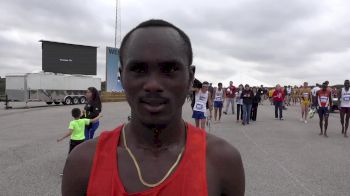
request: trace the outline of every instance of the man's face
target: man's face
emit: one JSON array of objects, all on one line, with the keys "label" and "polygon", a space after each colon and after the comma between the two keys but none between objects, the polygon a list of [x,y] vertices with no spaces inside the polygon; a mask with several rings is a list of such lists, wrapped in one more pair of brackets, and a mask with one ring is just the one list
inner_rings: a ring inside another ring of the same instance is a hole
[{"label": "man's face", "polygon": [[350,87],[350,82],[349,81],[345,81],[344,84],[345,87],[348,88]]},{"label": "man's face", "polygon": [[203,85],[201,89],[203,93],[204,92],[207,92],[208,90],[208,85]]},{"label": "man's face", "polygon": [[306,82],[304,82],[304,87],[308,87],[308,83]]},{"label": "man's face", "polygon": [[218,86],[218,90],[219,88],[221,91],[222,87],[222,84],[219,84]]},{"label": "man's face", "polygon": [[232,80],[231,82],[230,80],[230,86],[234,85],[233,84]]},{"label": "man's face", "polygon": [[92,92],[89,90],[87,90],[85,95],[88,100],[91,100],[92,98]]},{"label": "man's face", "polygon": [[249,90],[249,86],[245,86],[245,90]]},{"label": "man's face", "polygon": [[135,30],[131,35],[126,43],[123,58],[123,67],[121,70],[121,79],[129,105],[130,105],[132,113],[136,119],[147,125],[166,125],[170,123],[175,116],[181,116],[183,104],[190,87],[194,79],[194,69],[189,69],[189,59],[187,53],[187,49],[183,40],[175,29],[164,27],[149,27]]}]

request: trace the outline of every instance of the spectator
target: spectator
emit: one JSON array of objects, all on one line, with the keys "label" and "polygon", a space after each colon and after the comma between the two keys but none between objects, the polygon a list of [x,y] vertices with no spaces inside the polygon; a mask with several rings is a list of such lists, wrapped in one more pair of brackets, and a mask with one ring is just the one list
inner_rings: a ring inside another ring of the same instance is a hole
[{"label": "spectator", "polygon": [[251,119],[252,121],[256,121],[257,117],[257,112],[258,106],[260,102],[262,97],[261,96],[258,92],[256,87],[254,87],[252,88],[253,94],[253,100],[251,112]]},{"label": "spectator", "polygon": [[243,120],[242,124],[244,125],[249,124],[249,122],[251,111],[253,100],[253,93],[248,84],[246,84],[244,89],[241,95],[241,97],[243,100]]},{"label": "spectator", "polygon": [[237,87],[233,86],[233,82],[231,80],[230,83],[229,87],[227,87],[226,92],[226,107],[224,112],[223,113],[227,115],[228,109],[231,103],[232,114],[234,114],[234,100],[235,96],[236,88]]},{"label": "spectator", "polygon": [[279,84],[275,86],[277,87],[273,93],[273,99],[275,107],[275,119],[285,120],[283,118],[283,110],[282,112],[283,107],[283,103],[285,96],[285,95]]}]

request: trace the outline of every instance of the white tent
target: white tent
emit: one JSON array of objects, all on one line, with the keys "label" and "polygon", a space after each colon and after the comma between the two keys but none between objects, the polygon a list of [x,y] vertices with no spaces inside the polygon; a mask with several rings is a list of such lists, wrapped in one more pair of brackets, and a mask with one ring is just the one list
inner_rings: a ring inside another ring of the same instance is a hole
[{"label": "white tent", "polygon": [[[223,81],[222,82],[224,87],[226,87],[228,86],[230,81],[232,81],[234,85],[234,86],[238,86],[240,84],[244,84],[242,85],[248,84],[252,87],[253,86],[258,86],[262,85],[265,87],[270,87],[275,86],[275,84],[271,84],[264,82],[252,77],[245,74],[237,74],[232,77],[228,78]],[[215,87],[216,85],[215,83],[215,85],[213,84]]]}]

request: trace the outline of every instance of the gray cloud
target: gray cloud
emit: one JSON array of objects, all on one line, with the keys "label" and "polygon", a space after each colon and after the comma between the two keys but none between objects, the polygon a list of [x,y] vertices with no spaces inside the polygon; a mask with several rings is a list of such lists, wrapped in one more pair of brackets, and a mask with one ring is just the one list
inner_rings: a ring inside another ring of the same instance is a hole
[{"label": "gray cloud", "polygon": [[[339,0],[337,6],[330,0],[311,1],[297,0],[293,1],[281,0],[270,0],[260,1],[256,0],[218,1],[202,1],[196,0],[190,1],[151,0],[147,1],[122,1],[122,35],[139,23],[150,18],[160,18],[168,20],[181,28],[189,35],[192,40],[195,58],[194,62],[197,66],[197,77],[214,82],[225,81],[243,74],[247,74],[251,77],[264,83],[298,84],[306,80],[312,83],[328,80],[340,83],[349,75],[344,71],[334,71],[335,69],[346,70],[350,59],[350,31],[347,27],[350,23],[350,15],[348,11],[350,4],[345,0]],[[0,21],[0,75],[3,76],[7,73],[20,72],[27,72],[41,68],[41,51],[39,39],[43,39],[75,43],[99,46],[98,53],[98,76],[105,78],[105,46],[112,46],[114,39],[114,0],[94,1],[64,1],[14,0],[0,2],[0,7],[2,14]]]}]

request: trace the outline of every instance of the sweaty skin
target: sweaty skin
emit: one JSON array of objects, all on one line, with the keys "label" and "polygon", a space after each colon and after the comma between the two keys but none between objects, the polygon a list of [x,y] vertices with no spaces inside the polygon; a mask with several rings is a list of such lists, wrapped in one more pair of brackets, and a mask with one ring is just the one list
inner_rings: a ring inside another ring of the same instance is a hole
[{"label": "sweaty skin", "polygon": [[[128,145],[138,160],[143,160],[140,165],[144,178],[150,182],[158,182],[169,169],[176,159],[186,141],[184,124],[182,118],[182,106],[185,101],[187,93],[191,86],[194,79],[194,67],[189,64],[186,45],[177,31],[168,27],[149,27],[138,29],[134,31],[127,42],[124,54],[123,66],[120,70],[122,83],[126,94],[127,100],[131,108],[131,120],[125,129]],[[207,173],[208,195],[213,196],[225,195],[230,196],[243,196],[245,189],[245,181],[243,165],[239,152],[232,146],[224,140],[208,133],[207,140],[206,169]],[[62,196],[79,195],[84,195],[87,190],[89,177],[98,138],[80,144],[69,156],[66,162],[62,184]],[[149,189],[140,182],[135,167],[121,140],[117,146],[118,156],[118,168],[123,185],[128,193],[132,193]],[[162,130],[159,139],[162,143],[160,147],[153,143],[154,133],[151,131],[155,128]]]}]

